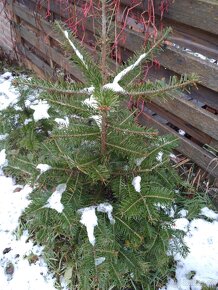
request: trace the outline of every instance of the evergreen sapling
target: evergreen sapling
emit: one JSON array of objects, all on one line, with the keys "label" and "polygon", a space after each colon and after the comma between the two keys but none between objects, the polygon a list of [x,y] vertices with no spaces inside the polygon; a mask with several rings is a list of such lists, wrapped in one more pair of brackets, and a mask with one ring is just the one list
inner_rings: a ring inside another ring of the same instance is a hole
[{"label": "evergreen sapling", "polygon": [[[167,84],[165,80],[139,82],[142,72],[142,65],[150,60],[153,55],[161,49],[164,41],[169,33],[168,29],[155,40],[151,40],[143,50],[132,57],[125,65],[121,65],[113,75],[108,73],[108,28],[107,1],[101,0],[102,19],[101,53],[98,61],[94,60],[65,26],[57,22],[56,27],[67,51],[73,54],[69,61],[77,65],[86,80],[83,84],[59,80],[55,82],[31,79],[21,81],[22,88],[33,88],[39,91],[39,101],[34,100],[28,105],[25,97],[18,103],[21,109],[16,112],[19,120],[23,120],[22,125],[13,125],[12,138],[8,136],[8,145],[11,150],[8,154],[9,160],[8,171],[33,184],[34,190],[31,196],[31,203],[23,215],[27,227],[37,240],[44,245],[48,262],[58,275],[64,274],[70,289],[86,290],[91,289],[153,289],[161,285],[161,281],[166,275],[171,264],[171,252],[187,252],[182,242],[182,232],[173,228],[173,218],[170,214],[176,198],[175,189],[181,187],[181,180],[170,164],[169,152],[178,144],[174,136],[159,136],[156,130],[139,126],[137,121],[142,112],[143,106],[126,106],[125,102],[130,97],[133,102],[145,100],[155,97],[167,98],[190,85],[195,84],[196,76],[183,76],[179,79],[173,77]],[[12,144],[15,133],[18,147]],[[25,134],[25,143],[21,140]]]}]

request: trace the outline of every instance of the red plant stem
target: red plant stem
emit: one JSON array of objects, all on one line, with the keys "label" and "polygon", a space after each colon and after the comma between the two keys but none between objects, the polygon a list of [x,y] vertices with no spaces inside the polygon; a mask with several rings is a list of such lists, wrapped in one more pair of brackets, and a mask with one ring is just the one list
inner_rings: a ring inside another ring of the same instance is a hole
[{"label": "red plant stem", "polygon": [[105,83],[107,79],[106,70],[106,66],[107,48],[107,25],[106,8],[106,0],[102,0],[102,33],[101,37],[102,43],[101,60],[101,66],[103,78],[103,82]]}]

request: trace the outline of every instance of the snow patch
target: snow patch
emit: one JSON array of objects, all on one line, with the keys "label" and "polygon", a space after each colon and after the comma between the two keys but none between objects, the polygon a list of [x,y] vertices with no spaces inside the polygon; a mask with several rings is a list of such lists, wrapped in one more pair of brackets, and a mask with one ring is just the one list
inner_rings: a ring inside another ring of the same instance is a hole
[{"label": "snow patch", "polygon": [[183,209],[179,211],[178,215],[181,217],[185,218],[187,216],[188,212],[187,210]]},{"label": "snow patch", "polygon": [[87,70],[88,68],[88,67],[85,62],[84,59],[84,57],[83,56],[73,43],[71,40],[70,40],[68,31],[64,31],[64,34],[70,44],[77,56],[81,61],[86,68]]},{"label": "snow patch", "polygon": [[64,118],[55,118],[55,122],[59,125],[59,128],[67,128],[69,125],[69,118],[67,116],[63,119]]},{"label": "snow patch", "polygon": [[81,92],[88,93],[88,94],[92,94],[94,91],[95,87],[93,86],[89,87],[88,87],[81,90]]},{"label": "snow patch", "polygon": [[140,185],[141,181],[141,176],[137,176],[135,177],[134,177],[132,181],[132,185],[134,186],[135,190],[135,191],[140,192],[141,190],[141,183]]},{"label": "snow patch", "polygon": [[6,154],[5,149],[2,149],[0,153],[0,170],[4,167],[8,165],[8,160],[6,158]]},{"label": "snow patch", "polygon": [[28,125],[29,123],[33,121],[33,120],[29,118],[30,119],[25,119],[24,121],[24,125]]},{"label": "snow patch", "polygon": [[114,82],[113,83],[109,83],[104,85],[103,88],[106,89],[111,90],[115,92],[125,92],[125,91],[118,83]]},{"label": "snow patch", "polygon": [[118,73],[114,79],[113,83],[117,84],[120,80],[121,81],[122,78],[131,71],[142,62],[142,60],[146,58],[147,54],[145,53],[144,53],[140,55],[136,61],[136,62],[126,68],[119,73]]},{"label": "snow patch", "polygon": [[163,160],[163,152],[160,151],[160,153],[159,151],[156,157],[156,160],[160,162],[164,161]]},{"label": "snow patch", "polygon": [[36,166],[37,167],[35,168],[40,170],[40,175],[45,172],[51,169],[52,167],[50,165],[46,164],[39,164]]},{"label": "snow patch", "polygon": [[62,195],[63,193],[66,189],[67,186],[64,182],[63,184],[59,184],[56,188],[56,189],[50,197],[47,202],[45,206],[43,207],[52,208],[50,209],[55,209],[57,212],[62,213],[64,209],[64,207],[62,203],[61,202]]},{"label": "snow patch", "polygon": [[7,134],[4,134],[0,135],[0,141],[2,141],[6,139],[9,135],[10,134],[5,133]]},{"label": "snow patch", "polygon": [[96,258],[95,261],[95,266],[97,266],[103,263],[106,259],[105,257],[98,257],[100,258]]},{"label": "snow patch", "polygon": [[48,113],[49,112],[47,112],[50,107],[50,105],[46,102],[48,101],[44,101],[40,100],[36,103],[38,104],[33,104],[29,106],[30,108],[34,110],[33,117],[36,122],[42,119],[48,119],[50,117]]},{"label": "snow patch", "polygon": [[200,213],[202,214],[200,215],[204,215],[204,216],[213,220],[218,220],[218,214],[217,214],[212,210],[206,207],[205,207],[203,208],[202,208]]},{"label": "snow patch", "polygon": [[[29,236],[26,230],[22,235],[18,241],[15,235],[11,235],[11,233],[1,232],[0,247],[1,258],[0,261],[0,289],[9,290],[19,289],[32,290],[53,290],[55,289],[54,285],[55,281],[52,274],[49,274],[47,266],[44,261],[41,257],[43,247],[36,245],[34,245],[33,241],[29,240]],[[32,256],[36,257],[34,263],[29,264],[28,257]]]},{"label": "snow patch", "polygon": [[93,95],[89,96],[91,97],[85,99],[82,103],[88,106],[89,107],[94,108],[92,109],[97,109],[99,105],[98,104],[97,100],[95,99]]},{"label": "snow patch", "polygon": [[187,133],[186,132],[180,129],[179,129],[178,134],[179,132],[179,135],[183,136]]},{"label": "snow patch", "polygon": [[109,203],[102,203],[97,206],[97,211],[100,212],[107,213],[108,217],[108,220],[109,218],[111,224],[115,224],[115,221],[112,215],[113,208],[111,204]]},{"label": "snow patch", "polygon": [[115,224],[115,221],[112,215],[113,207],[108,203],[101,203],[101,204],[80,209],[77,212],[82,215],[81,216],[80,223],[86,226],[87,233],[90,244],[91,243],[94,247],[95,243],[94,229],[98,224],[98,219],[96,213],[96,208],[98,212],[108,213],[107,214],[111,224]]},{"label": "snow patch", "polygon": [[139,158],[135,159],[135,164],[138,166],[140,166],[142,162],[147,158],[145,157],[141,157],[143,158]]},{"label": "snow patch", "polygon": [[119,84],[119,83],[123,78],[126,75],[136,67],[146,58],[147,54],[148,53],[142,53],[138,58],[132,65],[130,65],[124,69],[119,73],[115,76],[112,83],[105,84],[103,87],[103,89],[107,89],[111,90],[115,92],[118,92],[125,93],[125,91]]},{"label": "snow patch", "polygon": [[100,130],[101,128],[102,120],[102,116],[100,115],[93,115],[89,118],[92,118],[96,123],[99,128]]},{"label": "snow patch", "polygon": [[[201,284],[203,283],[209,286],[218,284],[218,266],[217,262],[218,258],[218,220],[211,222],[201,219],[195,219],[189,222],[186,218],[182,218],[175,220],[175,228],[183,230],[186,232],[184,239],[185,244],[189,247],[189,251],[188,255],[184,258],[178,253],[173,257],[176,262],[176,273],[175,282],[173,279],[169,279],[167,285],[159,290],[185,290],[189,289],[196,290],[201,290],[202,288]],[[217,214],[208,208],[204,208],[202,214],[212,219],[217,219]]]},{"label": "snow patch", "polygon": [[188,230],[189,222],[186,218],[178,218],[180,219],[175,219],[174,222],[174,228],[180,230],[184,231],[185,232],[189,231]]},{"label": "snow patch", "polygon": [[18,90],[12,85],[12,82],[14,78],[10,72],[7,72],[0,76],[0,110],[3,110],[12,105],[16,103],[20,95]]},{"label": "snow patch", "polygon": [[84,225],[86,227],[88,238],[90,243],[94,246],[95,244],[94,228],[98,225],[98,221],[95,210],[96,208],[96,206],[92,206],[84,208],[78,210],[78,211],[81,215],[80,223]]}]

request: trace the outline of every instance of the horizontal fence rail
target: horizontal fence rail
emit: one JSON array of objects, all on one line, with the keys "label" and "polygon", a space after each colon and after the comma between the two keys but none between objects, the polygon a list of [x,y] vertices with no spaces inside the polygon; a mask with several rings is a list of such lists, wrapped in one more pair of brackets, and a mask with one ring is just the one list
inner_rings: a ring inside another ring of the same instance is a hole
[{"label": "horizontal fence rail", "polygon": [[[192,88],[189,93],[182,93],[178,95],[174,95],[166,101],[156,98],[146,103],[145,113],[141,117],[141,123],[147,126],[152,126],[158,129],[161,134],[171,133],[180,140],[177,150],[189,158],[214,177],[218,179],[218,66],[217,62],[218,56],[218,2],[214,0],[183,0],[174,2],[169,8],[162,21],[164,25],[171,26],[173,30],[164,52],[159,55],[158,60],[161,66],[158,70],[154,67],[148,71],[148,79],[152,80],[159,79],[163,77],[168,78],[173,75],[196,73],[199,77],[198,88]],[[13,13],[13,23],[16,34],[17,48],[27,66],[35,71],[41,78],[55,78],[55,70],[60,68],[77,80],[84,81],[84,77],[76,67],[67,60],[69,56],[65,55],[60,46],[60,38],[53,30],[52,21],[46,20],[47,6],[46,1],[40,2],[41,10],[37,10],[37,0],[7,0],[8,7]],[[122,33],[126,41],[119,44],[123,60],[139,49],[144,44],[144,36],[142,27],[130,14],[126,19],[127,26]],[[95,57],[96,53],[90,45],[94,38],[92,20],[87,19],[85,26],[86,36],[83,44]],[[61,10],[60,6],[50,1],[50,20],[59,19],[66,20],[69,15],[67,10]],[[121,12],[131,6],[131,0],[121,0]],[[161,17],[158,7],[162,1],[158,0],[155,3],[157,23],[161,21]],[[144,8],[141,4],[135,8],[135,13],[142,13]],[[114,71],[115,65],[111,59],[110,69]],[[185,136],[179,135],[179,129],[185,131]],[[81,7],[77,6],[77,13],[82,13]],[[96,20],[95,27],[101,28]],[[147,6],[147,0],[143,2]]]}]

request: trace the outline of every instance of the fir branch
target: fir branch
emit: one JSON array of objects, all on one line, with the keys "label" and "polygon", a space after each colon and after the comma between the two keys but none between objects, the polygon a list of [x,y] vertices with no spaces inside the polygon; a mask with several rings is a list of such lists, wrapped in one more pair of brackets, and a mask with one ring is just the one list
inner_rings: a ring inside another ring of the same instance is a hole
[{"label": "fir branch", "polygon": [[55,171],[62,171],[72,173],[72,169],[66,168],[52,167],[51,166],[50,171],[54,170]]},{"label": "fir branch", "polygon": [[127,228],[138,238],[140,238],[138,239],[142,242],[144,238],[141,236],[133,229],[123,220],[121,219],[117,216],[115,216],[115,219],[119,220],[123,225]]},{"label": "fir branch", "polygon": [[101,128],[101,153],[103,156],[106,152],[107,136],[107,128],[108,124],[107,117],[107,113],[106,111],[102,111],[102,115]]},{"label": "fir branch", "polygon": [[147,156],[147,152],[146,154],[141,152],[136,151],[123,147],[119,146],[115,144],[112,144],[107,142],[106,144],[111,147],[113,147],[122,151],[124,151],[130,154],[139,155],[141,157],[145,157]]},{"label": "fir branch", "polygon": [[95,88],[100,87],[100,84],[102,84],[102,75],[98,65],[96,65],[95,61],[91,55],[84,49],[84,45],[85,44],[81,45],[76,37],[71,33],[66,26],[56,21],[57,22],[55,22],[57,30],[62,33],[61,34],[63,37],[62,43],[60,40],[61,45],[65,47],[65,49],[66,49],[71,52],[73,48],[73,51],[76,52],[72,55],[70,60],[79,67],[80,71],[82,72],[85,77],[87,81],[92,87],[92,84]]},{"label": "fir branch", "polygon": [[73,160],[71,159],[69,155],[68,156],[64,154],[64,153],[61,149],[59,145],[56,140],[55,138],[54,141],[53,139],[55,146],[56,144],[56,147],[61,155],[62,157],[63,155],[63,157],[67,163],[70,168],[71,166],[69,165],[72,165],[68,162],[71,161],[73,165],[74,164],[75,164]]},{"label": "fir branch", "polygon": [[[140,90],[141,88],[143,89],[143,86],[141,86],[137,88],[138,90],[136,91],[128,90],[130,91],[125,91],[125,95],[131,96],[135,96],[152,97],[164,94],[168,92],[169,91],[177,90],[186,88],[186,87],[191,85],[195,85],[198,79],[195,75],[191,75],[189,78],[184,81],[183,82],[184,76],[182,76],[180,81],[177,83],[170,83],[166,85],[164,83],[162,88],[158,89],[150,90],[146,90],[146,86],[145,84],[144,90]],[[154,82],[154,86],[155,88],[155,84]],[[119,93],[122,94],[122,92]]]},{"label": "fir branch", "polygon": [[132,113],[127,116],[119,125],[121,126],[122,125],[126,122],[133,116],[135,115],[135,114],[138,110],[139,109],[135,109]]},{"label": "fir branch", "polygon": [[60,101],[54,100],[48,98],[44,98],[46,101],[56,104],[70,108],[76,110],[85,112],[89,112],[89,111],[81,107],[73,106],[75,105],[67,104],[65,103]]},{"label": "fir branch", "polygon": [[141,197],[141,198],[143,201],[145,208],[147,211],[149,217],[149,221],[153,221],[154,219],[152,216],[151,211],[150,213],[149,207],[146,200],[146,197],[142,196],[141,192],[139,193]]},{"label": "fir branch", "polygon": [[120,252],[122,255],[128,262],[129,263],[132,265],[133,269],[137,268],[135,266],[137,265],[133,264],[132,260],[131,260],[126,256],[128,255],[125,255],[123,251],[120,250]]},{"label": "fir branch", "polygon": [[80,166],[86,167],[87,166],[99,160],[101,158],[99,157],[97,158],[96,158],[85,163],[80,164]]},{"label": "fir branch", "polygon": [[154,149],[151,151],[147,153],[146,157],[148,157],[152,155],[154,153],[158,151],[160,151],[160,149],[166,146],[174,143],[180,139],[177,138],[175,139],[173,139],[166,142],[158,146]]},{"label": "fir branch", "polygon": [[111,128],[116,131],[125,133],[126,134],[133,134],[147,136],[157,136],[158,134],[158,132],[153,132],[137,131],[130,130],[127,128],[122,128],[113,126],[109,124],[108,123],[108,127]]},{"label": "fir branch", "polygon": [[19,167],[11,165],[9,165],[6,167],[20,171],[30,176],[33,174]]},{"label": "fir branch", "polygon": [[146,198],[154,198],[160,200],[164,200],[172,202],[173,200],[174,199],[169,197],[158,195],[154,195],[150,194],[152,195],[141,195],[141,197],[137,199],[134,203],[131,203],[131,204],[126,210],[122,212],[122,216],[124,216],[124,214],[125,214],[133,207],[137,205],[135,204],[141,203],[139,202],[144,201],[144,198],[146,201]]},{"label": "fir branch", "polygon": [[[119,272],[117,273],[116,269],[114,267],[113,263],[110,263],[111,266],[114,273],[116,277],[119,282],[120,285],[122,285],[122,282],[120,278]],[[113,288],[110,287],[110,289],[111,289],[115,288],[112,286]]]},{"label": "fir branch", "polygon": [[55,86],[50,87],[42,86],[44,85],[35,84],[28,82],[21,82],[18,84],[23,85],[27,85],[33,88],[45,90],[46,92],[53,93],[61,94],[66,95],[91,95],[94,87],[84,88],[80,90],[68,90],[57,88],[53,87]]},{"label": "fir branch", "polygon": [[30,165],[35,168],[36,167],[35,164],[34,164],[30,162],[17,157],[15,157],[14,160],[16,160],[28,165]]},{"label": "fir branch", "polygon": [[65,138],[80,137],[84,137],[95,136],[99,135],[99,132],[96,132],[92,133],[85,133],[81,134],[83,133],[79,134],[70,134],[56,135],[52,135],[48,138],[51,139]]},{"label": "fir branch", "polygon": [[150,54],[150,53],[162,43],[169,33],[171,29],[167,29],[163,35],[154,43],[148,51],[140,55],[136,61],[135,62],[124,69],[115,76],[112,83],[109,83],[103,86],[104,89],[110,89],[115,91],[115,92],[124,94],[125,92],[125,91],[119,84],[119,83],[127,74],[133,70],[143,62]]},{"label": "fir branch", "polygon": [[17,79],[16,81],[18,86],[25,86],[41,90],[48,92],[60,94],[72,95],[76,94],[77,95],[90,95],[94,92],[94,88],[93,86],[89,87],[84,87],[84,84],[78,83],[63,83],[63,81],[59,81],[55,83],[39,79],[34,79],[34,78],[29,80]]},{"label": "fir branch", "polygon": [[80,51],[79,51],[71,40],[70,40],[68,31],[67,30],[63,30],[63,29],[59,22],[56,22],[56,25],[58,28],[62,33],[65,37],[75,53],[79,59],[86,69],[88,69],[88,67],[85,61],[84,62],[84,58]]},{"label": "fir branch", "polygon": [[164,164],[169,162],[169,160],[167,159],[163,161],[158,163],[154,166],[150,168],[144,169],[134,170],[135,173],[141,173],[150,172],[158,168],[159,167],[163,166]]}]

